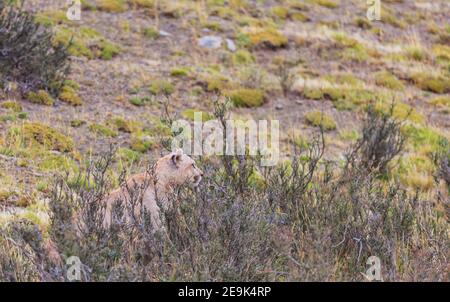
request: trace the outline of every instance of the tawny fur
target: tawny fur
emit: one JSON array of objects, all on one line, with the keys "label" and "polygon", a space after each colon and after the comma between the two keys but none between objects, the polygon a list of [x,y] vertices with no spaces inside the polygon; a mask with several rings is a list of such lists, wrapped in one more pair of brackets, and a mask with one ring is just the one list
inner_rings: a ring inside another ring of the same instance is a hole
[{"label": "tawny fur", "polygon": [[[195,164],[194,160],[180,150],[178,150],[159,159],[154,166],[153,173],[142,173],[133,175],[127,180],[126,185],[110,193],[106,200],[106,204],[105,227],[111,224],[112,205],[118,200],[125,201],[125,203],[130,202],[130,192],[138,188],[143,196],[142,203],[151,216],[152,224],[155,229],[161,227],[160,210],[157,201],[166,209],[170,206],[168,196],[175,187],[185,185],[197,186],[201,180],[203,173]],[[126,219],[129,219],[129,215],[126,215]],[[135,214],[139,215],[137,209]]]}]

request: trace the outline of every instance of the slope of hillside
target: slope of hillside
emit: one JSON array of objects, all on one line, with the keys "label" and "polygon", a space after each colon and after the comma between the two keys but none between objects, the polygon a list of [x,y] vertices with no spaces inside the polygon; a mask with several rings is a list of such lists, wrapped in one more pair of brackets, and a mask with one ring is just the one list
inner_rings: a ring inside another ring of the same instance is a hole
[{"label": "slope of hillside", "polygon": [[[66,16],[67,7],[59,1],[27,0],[24,9],[36,14],[36,20],[54,31],[56,40],[67,44],[71,39],[71,71],[62,91],[48,104],[14,89],[14,83],[0,91],[0,210],[20,209],[18,216],[30,218],[42,225],[47,225],[45,200],[48,196],[55,173],[65,172],[76,173],[87,160],[108,150],[111,144],[118,148],[113,173],[117,183],[122,167],[130,173],[143,170],[145,165],[165,151],[160,141],[171,132],[160,120],[165,108],[164,101],[170,100],[170,110],[176,118],[191,118],[193,110],[211,113],[215,97],[229,97],[234,104],[231,109],[232,119],[280,120],[282,157],[289,158],[295,147],[304,146],[325,120],[326,158],[339,162],[350,145],[360,137],[363,118],[369,103],[379,112],[386,114],[394,101],[393,116],[406,124],[402,130],[407,139],[405,150],[389,168],[388,177],[397,180],[412,192],[417,191],[431,199],[437,188],[447,194],[444,184],[435,182],[438,169],[433,156],[439,150],[449,153],[450,122],[450,4],[447,0],[429,1],[382,0],[381,21],[369,21],[366,16],[368,8],[366,1],[312,0],[299,1],[291,0],[201,0],[82,0],[81,21],[69,21]],[[0,222],[9,220],[11,214],[4,212],[0,215]]]}]

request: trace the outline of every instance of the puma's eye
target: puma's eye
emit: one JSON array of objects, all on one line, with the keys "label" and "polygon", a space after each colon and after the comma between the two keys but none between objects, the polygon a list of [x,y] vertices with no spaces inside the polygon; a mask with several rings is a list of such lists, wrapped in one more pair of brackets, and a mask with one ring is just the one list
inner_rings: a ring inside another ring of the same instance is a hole
[{"label": "puma's eye", "polygon": [[194,164],[193,162],[192,167],[195,168],[195,163]]}]

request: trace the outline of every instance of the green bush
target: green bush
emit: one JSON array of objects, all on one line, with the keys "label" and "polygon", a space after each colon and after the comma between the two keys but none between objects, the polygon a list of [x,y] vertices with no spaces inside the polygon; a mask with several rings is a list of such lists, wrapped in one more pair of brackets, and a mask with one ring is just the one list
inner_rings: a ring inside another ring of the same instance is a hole
[{"label": "green bush", "polygon": [[42,89],[47,90],[56,95],[69,71],[69,55],[66,47],[61,44],[53,45],[53,34],[52,29],[39,24],[35,20],[33,15],[27,12],[22,10],[20,6],[10,5],[3,3],[0,9],[0,54],[0,81],[4,84],[10,81],[17,82],[22,92]]}]

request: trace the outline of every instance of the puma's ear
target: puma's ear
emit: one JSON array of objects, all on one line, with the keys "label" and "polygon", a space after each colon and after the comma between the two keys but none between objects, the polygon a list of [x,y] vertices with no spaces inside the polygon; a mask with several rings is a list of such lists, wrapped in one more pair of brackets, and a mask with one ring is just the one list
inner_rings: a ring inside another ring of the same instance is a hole
[{"label": "puma's ear", "polygon": [[183,153],[182,149],[176,149],[178,150],[174,151],[171,157],[172,162],[178,169],[179,163],[181,161]]}]

